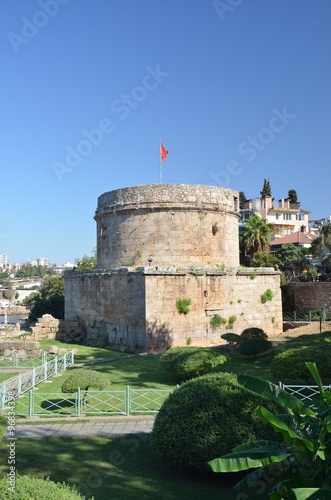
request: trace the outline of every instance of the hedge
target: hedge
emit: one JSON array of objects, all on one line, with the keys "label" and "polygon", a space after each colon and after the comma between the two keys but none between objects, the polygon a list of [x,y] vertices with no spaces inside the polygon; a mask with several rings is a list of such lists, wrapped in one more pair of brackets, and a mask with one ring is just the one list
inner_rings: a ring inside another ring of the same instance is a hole
[{"label": "hedge", "polygon": [[[8,500],[33,500],[37,499],[44,500],[83,500],[86,498],[80,495],[75,488],[63,483],[56,483],[49,480],[49,478],[44,479],[28,476],[21,476],[17,475],[13,481],[13,490],[8,490],[11,486],[8,477],[0,478],[0,498]],[[90,499],[93,500],[94,496]]]},{"label": "hedge", "polygon": [[256,416],[254,410],[261,403],[271,411],[281,413],[285,412],[278,405],[246,389],[237,382],[235,375],[227,373],[219,373],[207,375],[185,382],[172,393],[168,397],[156,416],[152,434],[152,444],[157,456],[166,465],[180,469],[190,469],[210,472],[207,462],[216,456],[220,456],[231,451],[233,447],[253,439],[281,439],[269,427],[262,425],[260,419]]},{"label": "hedge", "polygon": [[292,382],[312,382],[312,378],[305,364],[307,362],[315,362],[321,376],[322,377],[331,378],[331,346],[325,346],[321,348],[301,347],[303,348],[293,348],[282,352],[275,356],[270,366],[271,372],[273,376],[281,381],[289,380]]},{"label": "hedge", "polygon": [[205,374],[215,367],[226,362],[228,358],[224,355],[211,348],[193,347],[175,347],[168,350],[160,356],[160,364],[163,369],[170,372],[175,373],[180,380],[185,380]]}]

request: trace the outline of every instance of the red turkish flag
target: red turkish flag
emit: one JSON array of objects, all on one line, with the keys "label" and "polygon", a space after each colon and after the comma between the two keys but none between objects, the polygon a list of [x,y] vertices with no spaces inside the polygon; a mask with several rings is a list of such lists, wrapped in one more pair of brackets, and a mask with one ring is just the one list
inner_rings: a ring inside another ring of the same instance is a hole
[{"label": "red turkish flag", "polygon": [[160,141],[160,152],[161,160],[164,162],[166,159],[167,154],[168,156],[168,152],[164,147]]}]

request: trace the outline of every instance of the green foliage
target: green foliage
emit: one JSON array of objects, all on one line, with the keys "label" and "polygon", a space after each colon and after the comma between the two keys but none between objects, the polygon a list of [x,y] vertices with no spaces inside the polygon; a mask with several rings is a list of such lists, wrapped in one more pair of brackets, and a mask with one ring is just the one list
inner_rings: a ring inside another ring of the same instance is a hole
[{"label": "green foliage", "polygon": [[279,262],[277,256],[272,253],[268,252],[264,252],[260,251],[262,252],[256,252],[251,262],[251,266],[254,267],[265,267],[278,268],[278,264]]},{"label": "green foliage", "polygon": [[239,335],[234,333],[228,332],[226,333],[221,335],[221,338],[231,343],[241,344],[243,341],[242,337]]},{"label": "green foliage", "polygon": [[190,337],[189,336],[186,340],[186,345],[189,346],[190,346],[192,342],[192,338]]},{"label": "green foliage", "polygon": [[323,349],[319,348],[307,347],[287,349],[287,350],[276,355],[271,363],[270,368],[272,375],[282,381],[291,379],[292,383],[305,381],[307,382],[311,381],[311,377],[310,372],[306,366],[306,362],[315,362],[322,377],[331,377],[331,347],[325,346]]},{"label": "green foliage", "polygon": [[97,264],[97,259],[95,253],[91,256],[84,255],[81,259],[75,259],[75,271],[81,271],[92,270],[96,268]]},{"label": "green foliage", "polygon": [[245,193],[243,191],[239,191],[239,209],[244,209],[246,198],[247,200]]},{"label": "green foliage", "polygon": [[25,279],[27,278],[36,277],[43,278],[47,276],[51,276],[55,274],[55,270],[54,267],[50,266],[42,266],[32,265],[28,263],[23,265],[17,270],[15,274],[15,278]]},{"label": "green foliage", "polygon": [[240,336],[243,340],[260,339],[267,339],[268,335],[260,328],[256,327],[248,327],[242,331]]},{"label": "green foliage", "polygon": [[160,366],[166,371],[176,374],[179,380],[185,380],[205,374],[215,367],[226,362],[227,359],[225,355],[217,352],[217,351],[210,348],[196,347],[177,347],[166,350],[160,357]]},{"label": "green foliage", "polygon": [[238,318],[234,315],[233,315],[228,318],[227,327],[228,329],[232,329],[234,326],[234,324],[237,319]]},{"label": "green foliage", "polygon": [[30,310],[29,317],[29,321],[34,321],[39,318],[44,314],[49,314],[58,319],[64,319],[64,278],[61,276],[54,276],[46,279],[43,284],[40,290],[31,294],[23,300],[23,304]]},{"label": "green foliage", "polygon": [[216,330],[223,325],[224,325],[227,323],[226,319],[222,317],[218,314],[215,314],[211,317],[210,322],[211,328],[214,330]]},{"label": "green foliage", "polygon": [[292,189],[288,191],[288,197],[291,205],[292,204],[300,204],[300,202],[298,200],[297,194],[296,190]]},{"label": "green foliage", "polygon": [[85,497],[81,496],[75,488],[64,483],[55,483],[47,478],[45,479],[21,475],[16,475],[15,480],[15,485],[12,491],[9,489],[10,485],[7,476],[0,479],[0,498],[8,500],[32,500],[36,499],[49,500],[84,500]]},{"label": "green foliage", "polygon": [[269,341],[264,339],[258,338],[253,338],[249,340],[246,340],[241,344],[240,349],[240,353],[244,355],[255,355],[264,352],[268,350],[272,347],[272,342]]},{"label": "green foliage", "polygon": [[274,295],[274,294],[271,289],[267,289],[261,296],[261,301],[262,303],[266,303],[267,301],[271,301]]},{"label": "green foliage", "polygon": [[95,370],[85,369],[74,369],[67,379],[63,383],[61,388],[62,392],[67,393],[71,393],[76,392],[78,388],[86,391],[91,388],[102,390],[108,385],[108,379],[104,375],[99,372]]},{"label": "green foliage", "polygon": [[250,274],[249,276],[251,280],[254,280],[257,276],[257,274],[253,273],[254,274]]},{"label": "green foliage", "polygon": [[263,187],[262,188],[261,193],[260,191],[261,196],[272,196],[271,191],[271,184],[269,179],[264,179]]},{"label": "green foliage", "polygon": [[173,392],[169,396],[157,414],[152,434],[152,443],[157,456],[166,464],[177,469],[207,470],[207,462],[215,456],[215,452],[221,454],[229,452],[233,447],[243,443],[248,439],[276,439],[276,435],[260,423],[254,412],[257,405],[262,404],[272,404],[267,408],[275,410],[279,409],[278,405],[252,393],[237,383],[235,376],[228,373],[219,373],[206,375],[202,377],[185,382]]},{"label": "green foliage", "polygon": [[273,224],[268,223],[267,219],[259,217],[258,215],[252,215],[245,223],[243,227],[242,237],[244,242],[243,244],[245,255],[250,257],[250,259],[253,259],[256,252],[266,252],[270,246],[270,242],[269,238],[273,231]]},{"label": "green foliage", "polygon": [[283,407],[291,410],[291,417],[284,418],[284,415],[277,415],[271,412],[263,406],[259,406],[255,412],[260,420],[282,436],[283,442],[251,440],[244,444],[233,448],[232,452],[210,461],[209,464],[214,472],[235,472],[255,469],[235,486],[235,490],[240,491],[248,490],[252,486],[260,489],[263,478],[267,481],[271,478],[272,490],[268,498],[273,500],[292,499],[304,500],[308,499],[325,500],[331,498],[331,393],[324,390],[320,375],[315,363],[307,363],[307,367],[318,388],[319,395],[314,400],[314,407],[307,406],[298,399],[268,381],[247,375],[241,375],[238,379],[244,386],[257,394],[263,395],[272,401],[276,401]]},{"label": "green foliage", "polygon": [[182,314],[186,315],[188,314],[190,310],[189,307],[191,304],[191,299],[185,298],[181,299],[178,299],[176,303],[176,306],[179,313]]}]

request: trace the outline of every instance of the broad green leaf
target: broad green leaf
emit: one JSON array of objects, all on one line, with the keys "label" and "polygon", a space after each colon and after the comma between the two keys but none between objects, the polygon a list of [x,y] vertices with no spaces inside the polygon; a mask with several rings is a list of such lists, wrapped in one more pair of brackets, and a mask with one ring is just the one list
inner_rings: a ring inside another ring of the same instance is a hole
[{"label": "broad green leaf", "polygon": [[[280,443],[275,441],[265,440],[253,440],[237,446],[232,449],[231,453],[244,451],[252,449],[259,449],[263,448],[264,449],[267,447],[273,450],[274,452],[277,448],[281,453],[286,452],[287,452],[287,449]],[[225,457],[228,455],[224,455]]]},{"label": "broad green leaf", "polygon": [[295,413],[301,415],[315,415],[315,412],[310,408],[304,405],[301,400],[277,386],[277,385],[265,380],[250,375],[240,374],[238,377],[238,382],[253,392],[266,397],[271,400],[275,401],[285,408],[289,408]]},{"label": "broad green leaf", "polygon": [[292,490],[293,494],[293,495],[296,500],[329,500],[331,497],[331,491],[330,489],[318,488],[295,488]]},{"label": "broad green leaf", "polygon": [[[308,440],[302,438],[297,434],[284,422],[265,408],[260,406],[256,409],[256,413],[264,424],[269,424],[273,427],[276,432],[280,432],[283,436],[284,439],[289,445],[294,446],[305,447],[311,454],[314,450],[314,446],[312,442]],[[301,451],[304,452],[304,450]]]},{"label": "broad green leaf", "polygon": [[322,381],[319,374],[316,364],[317,363],[311,362],[305,362],[306,365],[313,377],[318,387],[319,391],[322,397],[324,395],[324,391]]},{"label": "broad green leaf", "polygon": [[285,451],[281,452],[278,446],[273,447],[271,446],[267,446],[264,448],[255,448],[243,450],[238,452],[234,452],[212,460],[208,462],[209,465],[214,472],[236,472],[253,468],[263,467],[272,463],[280,462],[291,456],[291,453]]}]

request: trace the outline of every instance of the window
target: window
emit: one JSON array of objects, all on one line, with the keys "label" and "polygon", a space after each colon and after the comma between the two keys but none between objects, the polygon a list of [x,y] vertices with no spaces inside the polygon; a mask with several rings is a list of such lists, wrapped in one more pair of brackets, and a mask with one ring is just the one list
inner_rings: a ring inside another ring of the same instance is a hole
[{"label": "window", "polygon": [[286,220],[291,220],[291,214],[289,213],[284,213],[283,215],[283,219]]},{"label": "window", "polygon": [[300,221],[304,221],[304,214],[300,213],[299,213],[297,214],[296,215],[296,220]]},{"label": "window", "polygon": [[276,220],[279,220],[279,214],[277,211],[275,216],[276,218]]}]

